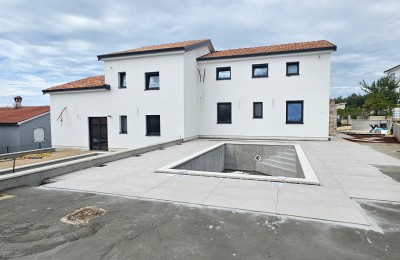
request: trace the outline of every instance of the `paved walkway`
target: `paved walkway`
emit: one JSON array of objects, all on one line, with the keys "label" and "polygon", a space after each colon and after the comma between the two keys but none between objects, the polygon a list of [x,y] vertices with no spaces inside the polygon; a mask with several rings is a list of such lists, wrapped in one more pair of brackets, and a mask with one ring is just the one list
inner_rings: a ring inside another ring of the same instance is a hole
[{"label": "paved walkway", "polygon": [[206,140],[197,140],[144,154],[139,157],[133,157],[109,163],[104,167],[96,167],[57,177],[57,182],[46,185],[47,188],[65,189],[118,195],[123,196],[170,201],[233,209],[272,213],[365,225],[371,225],[356,202],[350,198],[359,198],[400,202],[400,184],[382,173],[371,165],[387,165],[400,166],[400,160],[390,157],[367,147],[337,138],[329,142],[309,141],[299,142],[321,182],[321,186],[290,184],[279,185],[269,182],[216,178],[155,173],[154,170],[201,150],[216,144],[216,141]]}]

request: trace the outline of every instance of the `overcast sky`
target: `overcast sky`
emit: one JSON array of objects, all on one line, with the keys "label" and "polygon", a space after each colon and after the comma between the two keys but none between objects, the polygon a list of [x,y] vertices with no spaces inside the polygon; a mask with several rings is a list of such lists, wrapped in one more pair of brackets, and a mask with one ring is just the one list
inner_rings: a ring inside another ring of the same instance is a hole
[{"label": "overcast sky", "polygon": [[0,0],[0,106],[12,105],[14,95],[22,95],[24,105],[49,105],[49,95],[42,95],[41,89],[89,76],[103,74],[103,63],[98,61],[96,55],[150,45],[196,39],[210,38],[216,50],[325,39],[337,45],[339,50],[332,55],[331,96],[346,96],[354,92],[361,93],[358,82],[363,79],[370,82],[383,75],[383,71],[400,63],[400,0],[394,0],[315,0],[311,1],[285,0],[202,1],[198,0],[118,1],[102,0],[90,1]]}]

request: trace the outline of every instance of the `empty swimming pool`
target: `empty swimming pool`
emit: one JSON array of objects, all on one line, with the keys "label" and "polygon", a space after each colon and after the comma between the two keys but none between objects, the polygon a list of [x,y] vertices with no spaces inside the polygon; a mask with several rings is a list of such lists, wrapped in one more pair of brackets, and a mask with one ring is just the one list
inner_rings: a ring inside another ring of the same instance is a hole
[{"label": "empty swimming pool", "polygon": [[284,182],[311,184],[319,184],[319,180],[301,148],[299,144],[276,144],[232,142],[225,142],[218,144],[156,170],[156,172],[179,174],[196,175],[212,177],[232,178],[258,180]]}]

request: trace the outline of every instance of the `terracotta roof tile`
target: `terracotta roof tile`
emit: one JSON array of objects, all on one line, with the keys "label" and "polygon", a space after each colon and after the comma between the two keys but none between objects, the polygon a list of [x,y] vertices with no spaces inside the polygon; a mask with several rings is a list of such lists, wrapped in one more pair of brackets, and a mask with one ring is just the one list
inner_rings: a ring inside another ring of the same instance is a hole
[{"label": "terracotta roof tile", "polygon": [[60,85],[48,88],[44,90],[43,89],[43,93],[49,92],[53,92],[65,90],[73,90],[90,89],[102,87],[106,86],[105,83],[105,77],[106,76],[103,75],[99,76],[93,76],[78,80]]},{"label": "terracotta roof tile", "polygon": [[213,50],[213,47],[211,42],[210,39],[204,39],[200,40],[192,40],[173,43],[164,44],[148,46],[133,49],[116,52],[101,55],[97,55],[99,59],[104,58],[111,56],[118,56],[126,54],[139,54],[144,52],[145,53],[153,51],[165,51],[172,50],[178,48],[186,48],[198,45],[199,44],[209,44],[211,49]]},{"label": "terracotta roof tile", "polygon": [[0,107],[0,124],[15,124],[29,119],[40,115],[46,113],[50,111],[50,107],[48,106],[28,106],[19,108]]},{"label": "terracotta roof tile", "polygon": [[216,59],[233,57],[242,56],[250,56],[254,55],[287,53],[288,52],[303,52],[308,50],[329,49],[336,50],[336,46],[329,42],[325,40],[318,40],[320,41],[315,41],[295,43],[265,46],[253,47],[247,48],[231,49],[213,52],[209,53],[197,59],[199,60]]}]

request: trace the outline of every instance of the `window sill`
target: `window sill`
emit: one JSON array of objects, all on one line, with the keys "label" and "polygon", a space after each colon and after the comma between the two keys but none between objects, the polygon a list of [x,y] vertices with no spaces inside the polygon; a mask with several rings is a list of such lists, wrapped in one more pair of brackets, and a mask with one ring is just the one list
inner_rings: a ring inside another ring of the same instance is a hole
[{"label": "window sill", "polygon": [[217,122],[217,124],[232,124],[232,122]]},{"label": "window sill", "polygon": [[253,119],[263,119],[263,117],[253,117]]},{"label": "window sill", "polygon": [[252,78],[267,78],[270,76],[252,76]]},{"label": "window sill", "polygon": [[119,132],[119,134],[129,134],[126,132]]},{"label": "window sill", "polygon": [[162,135],[158,134],[146,134],[146,136],[152,136],[157,137],[158,135],[158,137]]},{"label": "window sill", "polygon": [[301,74],[286,74],[287,77],[295,76],[299,76]]},{"label": "window sill", "polygon": [[151,90],[160,90],[159,86],[158,88],[147,88],[143,89],[146,91]]},{"label": "window sill", "polygon": [[126,89],[128,87],[118,87],[118,89]]},{"label": "window sill", "polygon": [[231,78],[217,78],[216,80],[218,81],[223,80],[231,80]]},{"label": "window sill", "polygon": [[305,123],[301,122],[286,122],[286,124],[300,124],[301,125]]}]

